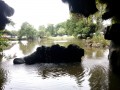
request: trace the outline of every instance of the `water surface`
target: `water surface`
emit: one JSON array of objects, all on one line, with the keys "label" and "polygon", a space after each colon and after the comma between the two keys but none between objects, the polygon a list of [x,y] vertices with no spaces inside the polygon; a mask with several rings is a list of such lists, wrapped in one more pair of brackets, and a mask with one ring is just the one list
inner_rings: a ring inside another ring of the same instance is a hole
[{"label": "water surface", "polygon": [[[120,90],[120,87],[119,82],[120,82],[119,78],[110,72],[109,67],[109,62],[107,57],[108,53],[108,49],[101,49],[89,48],[85,48],[82,42],[77,40],[69,40],[65,42],[63,41],[46,41],[26,42],[28,41],[16,42],[16,43],[13,47],[3,52],[4,53],[3,58],[1,55],[0,70],[0,90]],[[23,64],[19,65],[14,65],[13,62],[14,57],[22,57],[28,55],[36,50],[37,47],[42,45],[49,46],[55,44],[57,43],[63,46],[66,46],[72,43],[76,44],[85,49],[85,55],[82,59],[82,62],[80,63],[66,64],[61,63],[59,64],[54,64],[52,63],[48,64],[40,63],[42,64],[27,65]]]}]

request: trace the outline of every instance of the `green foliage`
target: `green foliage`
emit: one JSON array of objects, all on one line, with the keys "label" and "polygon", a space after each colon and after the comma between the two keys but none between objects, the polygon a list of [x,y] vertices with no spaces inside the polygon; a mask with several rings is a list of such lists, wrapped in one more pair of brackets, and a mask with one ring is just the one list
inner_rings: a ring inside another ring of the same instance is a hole
[{"label": "green foliage", "polygon": [[2,52],[4,48],[8,46],[8,43],[7,40],[8,42],[7,38],[5,38],[3,37],[4,31],[0,31],[0,52]]},{"label": "green foliage", "polygon": [[60,35],[62,36],[63,35],[67,34],[66,26],[66,22],[60,22],[62,23],[58,23],[57,26],[56,24],[54,30],[55,36]]},{"label": "green foliage", "polygon": [[92,41],[95,43],[100,43],[104,46],[102,47],[107,46],[111,43],[107,40],[105,40],[103,35],[99,33],[97,33],[93,36]]},{"label": "green foliage", "polygon": [[17,36],[18,35],[18,31],[15,30],[13,30],[11,31],[10,32],[12,36]]},{"label": "green foliage", "polygon": [[59,24],[55,25],[55,30],[59,30],[59,28],[65,28],[66,26],[66,22],[60,22],[62,23],[57,23]]},{"label": "green foliage", "polygon": [[32,40],[36,38],[37,34],[35,33],[37,33],[34,27],[30,24],[26,22],[24,22],[21,27],[21,28],[18,33],[19,40],[20,39],[22,39],[24,37],[29,40],[29,39],[33,39]]},{"label": "green foliage", "polygon": [[82,33],[86,35],[89,34],[90,28],[91,27],[85,27],[81,30],[84,31]]},{"label": "green foliage", "polygon": [[37,36],[41,38],[45,37],[46,35],[46,29],[44,25],[43,25],[39,26],[39,27]]},{"label": "green foliage", "polygon": [[54,25],[53,24],[49,24],[46,29],[46,32],[49,32],[51,36],[54,36],[55,35],[54,30]]},{"label": "green foliage", "polygon": [[[6,76],[7,78],[5,70],[0,66],[0,90],[3,90],[3,87],[7,80],[7,79]],[[1,57],[1,54],[0,56]],[[0,58],[0,59],[1,59],[2,58]]]},{"label": "green foliage", "polygon": [[73,35],[74,30],[76,26],[76,22],[73,22],[73,21],[69,19],[70,20],[67,20],[66,24],[66,28],[67,32],[69,35]]},{"label": "green foliage", "polygon": [[104,27],[102,22],[103,22],[102,18],[103,12],[104,14],[106,10],[104,9],[106,9],[106,5],[104,4],[102,4],[97,1],[96,3],[97,9],[100,11],[98,12],[93,15],[92,16],[92,17],[96,23],[97,25],[96,29],[100,31],[102,31]]},{"label": "green foliage", "polygon": [[59,28],[58,32],[57,30],[57,35],[61,35],[60,36],[64,35],[66,31],[65,30],[64,28]]},{"label": "green foliage", "polygon": [[92,21],[92,20],[91,16],[90,18],[84,18],[84,17],[79,15],[77,16],[78,15],[75,15],[71,16],[71,19],[67,20],[66,25],[67,33],[70,35],[72,35],[76,37],[80,36],[78,37],[82,39],[83,38],[91,37],[94,32],[95,34],[96,28],[96,23],[95,25]]},{"label": "green foliage", "polygon": [[102,17],[101,19],[103,12],[104,14],[106,5],[101,5],[98,1],[97,3],[97,7],[99,11],[99,12],[95,14],[88,17],[89,18],[85,18],[81,15],[77,14],[71,14],[70,20],[69,18],[66,22],[66,28],[65,26],[67,33],[67,34],[72,35],[76,37],[78,37],[82,39],[83,38],[91,37],[92,39],[93,33],[94,33],[98,31],[102,31],[104,27],[102,21]]}]

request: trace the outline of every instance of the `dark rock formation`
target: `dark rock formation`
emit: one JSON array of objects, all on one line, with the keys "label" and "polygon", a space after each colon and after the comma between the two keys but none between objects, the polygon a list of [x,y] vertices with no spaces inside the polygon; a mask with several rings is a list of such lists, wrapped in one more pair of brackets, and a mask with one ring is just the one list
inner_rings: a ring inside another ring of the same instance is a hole
[{"label": "dark rock formation", "polygon": [[92,14],[93,14],[99,10],[96,8],[95,0],[61,0],[64,2],[69,4],[69,8],[70,12],[75,13],[81,14],[85,16],[86,17],[87,17]]},{"label": "dark rock formation", "polygon": [[15,58],[13,62],[15,64],[21,64],[25,63],[24,59],[20,58]]},{"label": "dark rock formation", "polygon": [[81,62],[81,57],[84,56],[84,50],[78,46],[73,44],[70,44],[67,48],[59,45],[58,44],[56,45],[52,45],[51,47],[47,47],[43,46],[37,48],[35,52],[23,58],[17,58],[13,60],[14,64],[21,64],[25,62],[27,64],[42,63],[70,63],[77,62]]},{"label": "dark rock formation", "polygon": [[4,1],[0,0],[0,30],[3,30],[5,28],[6,24],[10,23],[10,20],[6,17],[9,17],[13,15],[14,13],[14,9],[6,4]]},{"label": "dark rock formation", "polygon": [[109,51],[108,59],[110,60],[110,67],[114,73],[119,74],[120,74],[120,11],[119,7],[120,9],[120,4],[119,0],[101,0],[99,1],[104,1],[102,2],[107,4],[106,11],[103,15],[102,18],[105,20],[111,18],[112,20],[113,22],[114,20],[114,24],[111,24],[113,25],[107,27],[105,33],[105,39],[110,40],[110,44]]},{"label": "dark rock formation", "polygon": [[120,43],[119,45],[115,43],[112,41],[111,42],[109,50],[109,54],[108,57],[110,61],[110,66],[113,72],[119,74],[120,74]]},{"label": "dark rock formation", "polygon": [[110,40],[114,40],[112,41],[116,42],[116,44],[119,44],[120,42],[119,40],[120,36],[120,24],[116,23],[117,24],[112,24],[112,25],[107,27],[104,34],[105,39]]},{"label": "dark rock formation", "polygon": [[120,75],[120,39],[119,41],[120,37],[120,24],[116,23],[117,24],[112,24],[112,25],[107,27],[105,31],[104,37],[106,38],[104,39],[111,40],[110,46],[109,49],[109,53],[108,58],[110,61],[110,66],[113,72],[117,73],[118,74],[119,73]]}]

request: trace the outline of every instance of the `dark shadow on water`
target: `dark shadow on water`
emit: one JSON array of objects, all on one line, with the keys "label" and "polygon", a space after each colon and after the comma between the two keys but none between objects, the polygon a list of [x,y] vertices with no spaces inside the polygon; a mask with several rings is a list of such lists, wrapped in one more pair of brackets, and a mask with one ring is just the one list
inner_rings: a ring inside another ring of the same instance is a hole
[{"label": "dark shadow on water", "polygon": [[120,90],[120,76],[116,74],[111,71],[109,71],[109,90]]}]

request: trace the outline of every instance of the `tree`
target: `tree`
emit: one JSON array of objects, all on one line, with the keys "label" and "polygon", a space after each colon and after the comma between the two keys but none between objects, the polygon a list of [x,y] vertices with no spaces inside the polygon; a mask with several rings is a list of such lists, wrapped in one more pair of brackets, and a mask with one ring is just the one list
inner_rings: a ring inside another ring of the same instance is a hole
[{"label": "tree", "polygon": [[10,31],[11,38],[12,37],[18,36],[18,31],[14,30]]},{"label": "tree", "polygon": [[56,36],[62,34],[62,35],[66,35],[67,34],[66,27],[66,22],[60,22],[62,23],[57,23],[59,24],[55,25],[54,31]]},{"label": "tree", "polygon": [[64,33],[66,32],[64,28],[59,28],[59,31],[58,29],[57,34],[61,36],[66,34]]},{"label": "tree", "polygon": [[80,14],[75,14],[71,13],[70,16],[71,14],[70,19],[69,18],[66,22],[66,28],[65,26],[66,30],[66,33],[70,35],[75,35],[76,31],[80,29],[75,29],[78,27],[79,28],[78,22],[82,20],[82,16],[78,15]]},{"label": "tree", "polygon": [[9,18],[10,22],[10,23],[6,25],[10,26],[13,26],[14,28],[15,22],[10,19]]},{"label": "tree", "polygon": [[42,26],[39,26],[38,33],[38,37],[42,38],[46,36],[46,29],[44,25],[40,25]]},{"label": "tree", "polygon": [[78,37],[79,36],[81,38],[85,38],[93,36],[92,35],[96,30],[96,24],[94,24],[93,19],[91,17],[85,18],[81,15],[77,14],[71,14],[71,18],[67,20],[66,25],[67,33],[70,35],[74,35],[72,36]]},{"label": "tree", "polygon": [[29,39],[27,40],[31,39],[33,39],[31,40],[35,39],[36,35],[37,37],[36,32],[37,32],[33,26],[26,22],[24,22],[21,27],[21,28],[18,33],[19,39],[22,39],[23,36],[27,38],[25,39]]},{"label": "tree", "polygon": [[54,29],[54,25],[53,24],[49,24],[46,29],[46,32],[49,32],[51,36],[54,36],[55,34]]},{"label": "tree", "polygon": [[103,23],[102,16],[104,12],[105,14],[105,10],[106,6],[104,3],[103,5],[100,3],[99,2],[98,0],[96,3],[96,5],[98,9],[100,11],[91,16],[91,18],[93,18],[97,25],[96,29],[98,30],[96,31],[102,31],[104,27],[102,21]]}]

